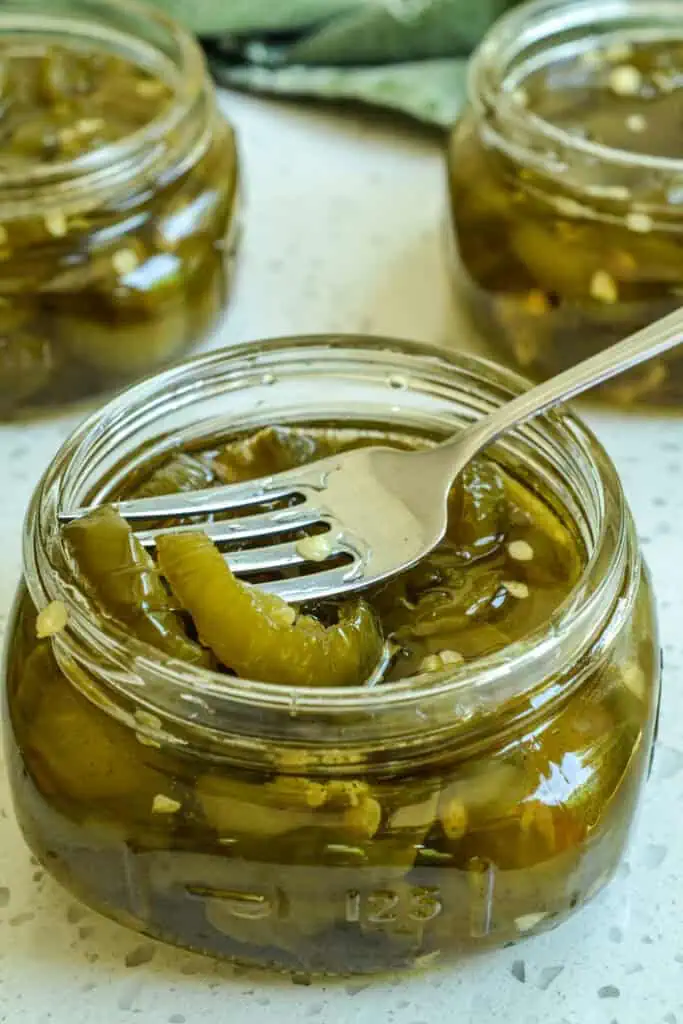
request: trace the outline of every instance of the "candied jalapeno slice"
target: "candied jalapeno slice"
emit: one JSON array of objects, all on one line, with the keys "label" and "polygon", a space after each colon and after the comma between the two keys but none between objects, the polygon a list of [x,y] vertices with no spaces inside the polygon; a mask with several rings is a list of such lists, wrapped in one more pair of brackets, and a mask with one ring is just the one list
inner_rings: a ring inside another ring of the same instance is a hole
[{"label": "candied jalapeno slice", "polygon": [[160,571],[166,578],[179,601],[192,617],[202,642],[211,648],[222,663],[244,677],[302,686],[343,686],[363,683],[379,659],[383,645],[376,620],[368,605],[360,600],[340,607],[338,624],[327,627],[311,616],[300,615],[282,599],[237,581],[216,546],[202,533],[160,535],[157,540]]},{"label": "candied jalapeno slice", "polygon": [[215,480],[214,474],[208,463],[200,458],[181,451],[167,460],[157,467],[147,479],[133,489],[133,497],[138,498],[152,497],[201,489],[209,487]]},{"label": "candied jalapeno slice", "polygon": [[548,792],[540,788],[544,777],[536,774],[537,763],[528,767],[523,760],[512,758],[505,760],[501,758],[488,764],[477,764],[463,768],[444,785],[438,809],[439,830],[433,833],[428,844],[435,849],[450,853],[454,866],[466,868],[473,857],[483,858],[500,869],[513,870],[529,867],[549,860],[570,848],[577,847],[586,834],[580,808],[570,807],[561,801],[553,802]]},{"label": "candied jalapeno slice", "polygon": [[[225,297],[225,273],[222,256],[214,247],[214,240],[200,235],[181,241],[176,245],[161,245],[145,237],[144,228],[138,237],[121,241],[104,249],[94,248],[83,266],[68,269],[45,287],[44,302],[54,320],[56,334],[62,346],[78,360],[98,371],[126,376],[156,367],[170,360],[182,346],[206,333],[217,317]],[[162,194],[154,199],[146,214],[153,221],[156,209],[163,208],[164,198]]]},{"label": "candied jalapeno slice", "polygon": [[172,822],[172,814],[180,810],[179,789],[169,778],[168,766],[161,764],[157,750],[137,741],[132,733],[89,702],[63,674],[48,641],[40,641],[25,661],[16,684],[16,713],[21,716],[27,762],[37,785],[45,793],[57,797],[66,811],[94,819],[113,815],[131,829],[136,822],[146,828],[159,826],[164,832]]},{"label": "candied jalapeno slice", "polygon": [[293,842],[302,829],[316,830],[318,839],[314,841],[312,832],[308,839],[309,845],[324,848],[325,844],[348,845],[371,839],[378,831],[382,816],[381,804],[372,794],[368,783],[361,780],[345,779],[320,781],[302,776],[278,775],[268,780],[231,778],[226,774],[205,774],[197,780],[196,795],[207,823],[224,840],[241,838],[248,842],[258,842],[276,837],[292,837]]},{"label": "candied jalapeno slice", "polygon": [[340,447],[330,436],[321,432],[313,433],[300,428],[277,426],[271,426],[225,445],[214,459],[214,466],[221,479],[226,483],[241,482],[273,474],[307,464],[335,453]]},{"label": "candied jalapeno slice", "polygon": [[543,592],[547,602],[555,589],[559,598],[576,584],[582,569],[581,543],[575,532],[568,529],[542,497],[534,492],[530,486],[508,475],[505,482],[509,522],[505,543],[506,574],[527,583],[532,594],[539,589]]},{"label": "candied jalapeno slice", "polygon": [[171,655],[193,663],[208,665],[210,660],[207,652],[187,636],[181,617],[172,609],[171,602],[153,561],[134,535],[128,523],[111,507],[104,506],[94,510],[84,517],[73,521],[64,527],[64,536],[70,553],[87,588],[97,599],[104,611],[131,629],[136,637],[159,647]]},{"label": "candied jalapeno slice", "polygon": [[433,568],[432,582],[417,594],[410,576],[379,597],[376,602],[383,611],[383,620],[393,639],[401,645],[419,644],[424,646],[424,655],[457,645],[454,640],[460,632],[476,628],[477,622],[489,618],[494,607],[501,608],[508,596],[502,585],[502,571],[482,565],[442,567],[445,559],[433,558],[422,569]]},{"label": "candied jalapeno slice", "polygon": [[156,367],[172,357],[189,339],[184,283],[180,261],[173,253],[146,253],[140,245],[129,244],[97,256],[87,272],[88,282],[78,289],[48,296],[55,319],[55,328],[61,345],[75,358],[98,371],[127,375]]},{"label": "candied jalapeno slice", "polygon": [[462,559],[471,560],[489,555],[501,544],[506,528],[506,499],[504,479],[495,463],[489,460],[477,459],[466,466],[449,495],[449,521],[447,537],[455,545]]},{"label": "candied jalapeno slice", "polygon": [[275,425],[263,428],[253,433],[229,442],[215,456],[215,470],[225,483],[240,482],[292,469],[349,450],[365,446],[382,445],[413,450],[417,445],[395,434],[387,435],[371,429],[308,427],[296,427]]}]

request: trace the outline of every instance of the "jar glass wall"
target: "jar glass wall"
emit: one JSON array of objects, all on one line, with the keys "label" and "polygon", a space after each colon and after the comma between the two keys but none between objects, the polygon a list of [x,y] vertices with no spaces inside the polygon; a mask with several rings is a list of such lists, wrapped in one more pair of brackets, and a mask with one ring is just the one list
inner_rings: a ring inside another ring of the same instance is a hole
[{"label": "jar glass wall", "polygon": [[[518,378],[482,361],[450,358],[405,342],[321,338],[245,347],[196,360],[129,390],[85,423],[64,446],[34,497],[27,521],[24,576],[9,633],[6,667],[6,749],[17,814],[31,849],[66,886],[101,912],[168,941],[251,964],[314,973],[383,971],[514,939],[557,923],[607,883],[622,855],[651,757],[659,687],[659,653],[652,597],[631,521],[615,472],[593,437],[568,415],[550,414],[503,441],[491,452],[520,479],[541,487],[574,522],[588,549],[588,565],[575,588],[542,631],[472,663],[370,689],[294,688],[233,678],[175,661],[98,615],[76,584],[59,534],[57,511],[84,500],[100,501],[164,452],[269,422],[363,421],[440,436],[478,417],[522,388]],[[57,599],[68,605],[67,627],[51,639],[36,639],[36,610]]]},{"label": "jar glass wall", "polygon": [[131,0],[113,4],[100,0],[8,0],[0,12],[0,51],[4,104],[0,142],[0,417],[31,407],[58,404],[115,388],[162,367],[211,331],[225,303],[236,230],[237,155],[233,131],[218,110],[215,91],[199,48],[186,31],[156,9]]},{"label": "jar glass wall", "polygon": [[[472,60],[468,106],[449,140],[448,163],[451,214],[458,257],[458,285],[475,326],[522,372],[540,378],[551,376],[679,306],[683,277],[682,151],[677,128],[681,93],[676,84],[683,70],[683,36],[679,5],[671,0],[630,0],[617,4],[607,0],[538,0],[515,9],[493,28]],[[683,358],[674,352],[604,386],[603,395],[621,403],[680,403],[683,396]]]}]

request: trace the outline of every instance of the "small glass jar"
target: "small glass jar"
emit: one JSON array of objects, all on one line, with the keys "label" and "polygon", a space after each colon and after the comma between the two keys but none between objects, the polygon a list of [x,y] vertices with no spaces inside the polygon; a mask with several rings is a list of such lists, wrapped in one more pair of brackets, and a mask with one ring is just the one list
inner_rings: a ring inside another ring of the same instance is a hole
[{"label": "small glass jar", "polygon": [[4,104],[0,138],[0,417],[31,407],[58,404],[122,386],[167,364],[210,331],[225,303],[236,233],[237,157],[234,133],[218,109],[216,94],[199,47],[186,31],[157,9],[131,0],[7,0],[0,11],[0,61]]},{"label": "small glass jar", "polygon": [[[279,340],[219,351],[163,373],[121,394],[79,427],[56,456],[30,504],[24,541],[24,572],[8,633],[4,722],[8,767],[18,820],[33,852],[66,887],[102,913],[171,943],[253,965],[311,973],[370,972],[411,966],[546,929],[586,902],[612,877],[624,849],[652,756],[660,681],[660,659],[652,594],[630,514],[614,468],[592,435],[571,415],[551,413],[499,442],[493,455],[530,486],[537,485],[581,533],[588,555],[587,567],[568,599],[538,633],[474,662],[372,688],[292,688],[226,676],[180,662],[141,642],[96,610],[86,597],[63,546],[57,519],[60,509],[107,498],[123,481],[181,445],[208,446],[215,437],[276,422],[360,422],[439,437],[474,421],[524,388],[520,378],[485,361],[447,355],[409,343],[349,337]],[[67,625],[50,639],[36,639],[36,611],[54,600],[67,605]]]},{"label": "small glass jar", "polygon": [[[680,118],[680,79],[683,74],[683,23],[678,0],[537,0],[514,9],[494,26],[473,57],[469,79],[469,103],[450,139],[447,159],[451,214],[458,257],[458,283],[474,325],[518,368],[536,378],[550,377],[679,306],[683,284],[683,148],[677,147]],[[603,388],[603,395],[621,403],[680,403],[683,398],[683,357],[676,353],[651,362]]]}]

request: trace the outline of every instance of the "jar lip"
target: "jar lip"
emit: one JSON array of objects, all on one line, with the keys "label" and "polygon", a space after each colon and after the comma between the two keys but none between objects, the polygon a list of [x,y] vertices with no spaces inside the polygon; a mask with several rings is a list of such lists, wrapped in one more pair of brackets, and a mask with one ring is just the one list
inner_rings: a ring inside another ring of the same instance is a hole
[{"label": "jar lip", "polygon": [[[0,35],[9,30],[57,31],[63,26],[65,33],[75,24],[78,37],[98,40],[114,30],[118,39],[140,42],[132,31],[119,27],[123,18],[136,19],[163,35],[175,49],[174,61],[178,71],[178,82],[171,101],[157,116],[125,136],[72,159],[44,165],[40,164],[15,172],[0,172],[0,195],[6,190],[29,191],[34,202],[43,192],[56,188],[64,190],[74,181],[102,187],[118,169],[134,163],[141,153],[166,139],[187,118],[205,88],[206,64],[201,48],[190,32],[163,10],[142,0],[88,0],[87,11],[100,13],[105,20],[101,23],[91,15],[76,18],[69,12],[55,11],[46,12],[43,0],[27,3],[23,0],[10,0],[0,11]],[[110,28],[107,21],[114,13],[117,21]]]},{"label": "jar lip", "polygon": [[[621,590],[627,548],[636,542],[617,472],[592,432],[570,413],[554,411],[539,418],[535,429],[553,429],[585,454],[595,485],[600,518],[592,552],[580,580],[546,625],[528,637],[497,652],[435,677],[414,676],[372,689],[360,687],[341,689],[290,688],[262,681],[238,680],[178,661],[129,636],[122,627],[94,625],[72,596],[79,580],[71,570],[64,570],[63,549],[56,558],[46,536],[59,537],[56,514],[65,507],[64,480],[70,467],[78,466],[89,443],[99,444],[109,428],[116,437],[126,428],[135,437],[130,421],[125,428],[125,418],[134,409],[150,417],[161,404],[191,401],[199,379],[210,385],[227,366],[244,372],[257,365],[262,376],[291,356],[313,373],[325,354],[348,363],[364,359],[373,368],[385,366],[387,374],[403,365],[425,379],[430,375],[455,394],[455,373],[503,385],[509,396],[529,385],[519,375],[494,363],[473,356],[449,353],[435,347],[392,339],[326,335],[272,339],[255,345],[253,341],[193,358],[124,391],[85,420],[63,444],[35,492],[27,514],[24,536],[24,572],[31,596],[38,609],[56,598],[65,601],[70,611],[69,626],[58,642],[68,649],[72,639],[123,667],[133,664],[155,672],[165,688],[176,691],[186,701],[214,700],[260,706],[266,710],[316,714],[354,710],[373,713],[445,696],[455,697],[469,687],[483,694],[518,671],[521,678],[532,678],[545,661],[545,668],[557,658],[557,642],[573,627],[590,631],[605,618],[605,607],[611,610]],[[620,522],[608,524],[604,508],[606,492],[610,492]],[[615,564],[622,566],[618,580],[611,570]]]},{"label": "jar lip", "polygon": [[[509,52],[524,45],[525,41],[535,42],[569,30],[584,27],[591,30],[614,19],[636,19],[659,12],[675,25],[681,26],[680,0],[528,0],[501,16],[494,24],[472,55],[468,73],[468,94],[471,103],[479,109],[500,111]],[[651,155],[593,142],[560,127],[515,102],[510,93],[504,108],[505,119],[513,127],[532,131],[533,137],[591,160],[630,170],[655,170],[675,175],[683,173],[683,159]],[[552,169],[552,159],[549,154],[545,163]],[[557,171],[565,170],[560,158]],[[583,53],[593,48],[587,45]]]}]

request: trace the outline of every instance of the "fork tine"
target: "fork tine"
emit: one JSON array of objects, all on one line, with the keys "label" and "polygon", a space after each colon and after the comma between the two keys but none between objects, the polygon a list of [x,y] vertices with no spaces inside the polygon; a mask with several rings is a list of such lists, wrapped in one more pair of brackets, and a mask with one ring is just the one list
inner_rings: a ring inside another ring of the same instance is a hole
[{"label": "fork tine", "polygon": [[[191,491],[112,503],[123,518],[131,521],[148,518],[182,517],[224,511],[230,509],[266,503],[305,492],[303,487],[299,486],[293,481],[277,481],[273,478],[263,478],[246,484],[231,484]],[[65,522],[85,516],[92,508],[86,507],[60,514],[60,521]]]},{"label": "fork tine", "polygon": [[293,530],[302,529],[322,521],[330,522],[321,515],[320,511],[304,503],[293,507],[274,511],[265,515],[248,515],[240,518],[154,528],[136,533],[137,539],[147,548],[153,548],[159,534],[203,532],[215,542],[221,541],[238,543],[261,537],[268,537]]},{"label": "fork tine", "polygon": [[237,575],[248,572],[257,571],[265,571],[302,565],[307,561],[298,551],[296,542],[274,545],[263,548],[255,548],[250,550],[226,553],[224,556],[231,570]]},{"label": "fork tine", "polygon": [[275,594],[292,603],[301,603],[318,600],[332,595],[337,596],[359,589],[364,585],[364,565],[356,557],[352,563],[304,576],[258,584],[259,589]]},{"label": "fork tine", "polygon": [[[231,570],[238,575],[251,572],[275,570],[310,564],[312,560],[299,552],[298,542],[294,541],[282,544],[275,544],[260,548],[254,548],[246,551],[226,552],[224,556]],[[344,545],[338,535],[331,532],[324,535],[329,544],[329,553],[327,557],[332,558],[341,554],[348,553],[348,547]]]}]

